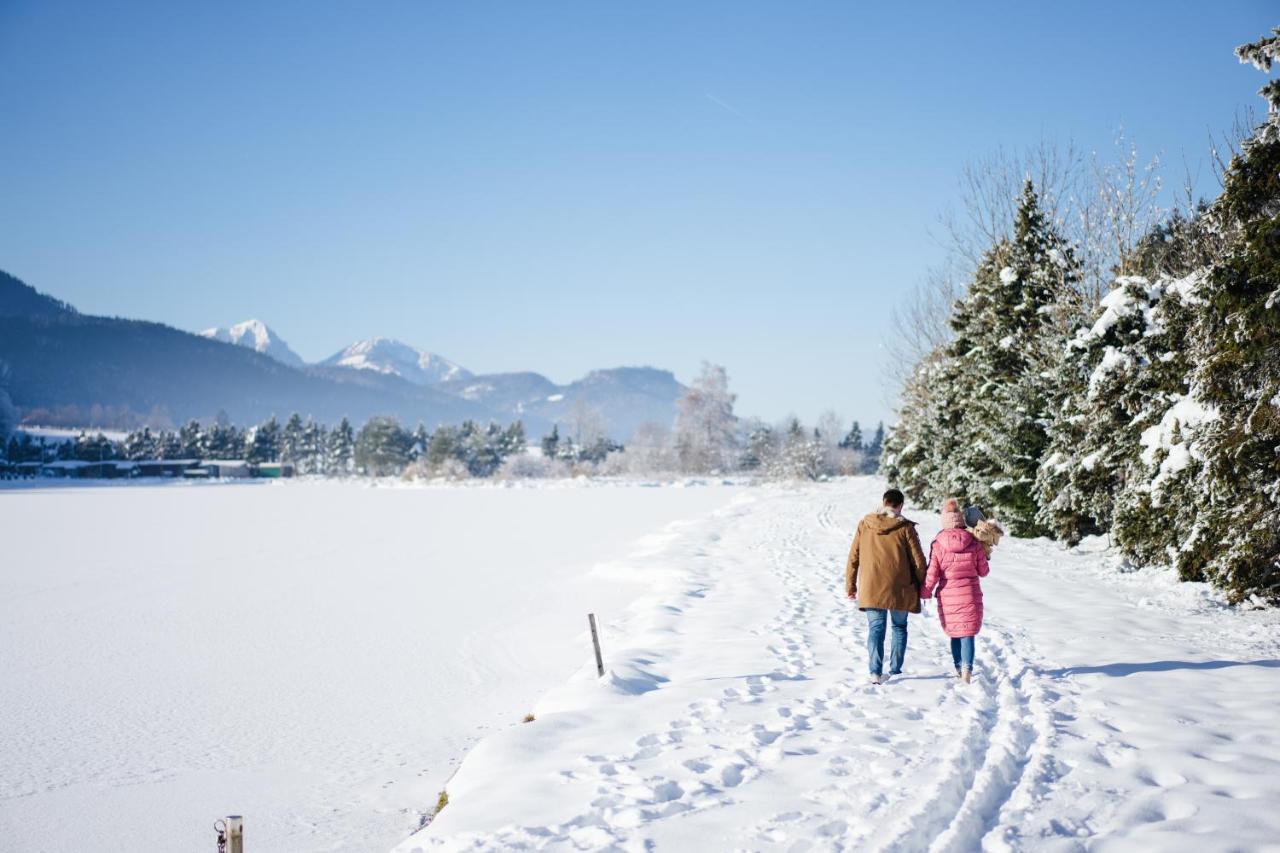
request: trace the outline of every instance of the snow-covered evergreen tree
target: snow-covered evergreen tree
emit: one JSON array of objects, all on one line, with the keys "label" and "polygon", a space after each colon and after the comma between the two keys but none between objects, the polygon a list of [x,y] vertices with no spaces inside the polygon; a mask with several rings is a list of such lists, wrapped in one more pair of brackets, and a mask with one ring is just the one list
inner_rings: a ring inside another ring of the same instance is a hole
[{"label": "snow-covered evergreen tree", "polygon": [[513,456],[524,455],[527,449],[527,439],[522,421],[518,420],[508,426],[501,436],[498,449],[499,455],[503,460]]},{"label": "snow-covered evergreen tree", "polygon": [[111,460],[117,457],[115,444],[102,433],[88,434],[82,431],[75,440],[72,458],[82,461],[95,462]]},{"label": "snow-covered evergreen tree", "polygon": [[329,432],[325,448],[324,472],[326,476],[337,477],[349,476],[354,470],[355,434],[348,418],[344,416],[336,427]]},{"label": "snow-covered evergreen tree", "polygon": [[430,433],[425,426],[425,424],[420,421],[414,431],[410,453],[411,460],[416,460],[424,458],[430,443]]},{"label": "snow-covered evergreen tree", "polygon": [[134,461],[153,459],[157,458],[159,449],[159,438],[151,432],[149,426],[142,429],[130,432],[125,439],[121,451],[124,458]]},{"label": "snow-covered evergreen tree", "polygon": [[547,434],[542,438],[540,446],[544,457],[548,459],[553,459],[558,458],[559,454],[560,437],[558,427],[558,425],[554,424],[551,432]]},{"label": "snow-covered evergreen tree", "polygon": [[413,435],[402,428],[395,418],[387,416],[375,416],[363,425],[356,439],[354,457],[356,467],[368,476],[387,476],[399,474],[408,463]]},{"label": "snow-covered evergreen tree", "polygon": [[246,453],[246,434],[233,425],[216,422],[206,429],[199,430],[200,446],[195,458],[210,459],[242,459]]},{"label": "snow-covered evergreen tree", "polygon": [[274,415],[265,422],[250,430],[245,436],[245,451],[248,461],[256,463],[277,461],[280,457],[281,429]]},{"label": "snow-covered evergreen tree", "polygon": [[[172,456],[168,455],[162,457],[168,459],[198,459],[209,458],[205,456],[206,444],[202,428],[195,419],[189,421],[180,428],[177,435],[177,454]],[[170,448],[166,448],[167,454]]]},{"label": "snow-covered evergreen tree", "polygon": [[[1268,101],[1268,116],[1224,174],[1224,191],[1209,212],[1219,231],[1227,235],[1226,245],[1197,293],[1203,301],[1197,334],[1193,336],[1194,360],[1191,395],[1180,403],[1199,424],[1192,446],[1204,462],[1200,493],[1204,496],[1194,534],[1181,550],[1178,563],[1184,577],[1200,570],[1238,601],[1253,594],[1280,601],[1280,423],[1280,80],[1271,80],[1259,91]],[[1280,57],[1280,27],[1274,34],[1236,49],[1238,58],[1268,72]]]},{"label": "snow-covered evergreen tree", "polygon": [[184,448],[179,433],[171,430],[166,430],[161,432],[157,439],[156,458],[165,460],[183,458],[183,452]]},{"label": "snow-covered evergreen tree", "polygon": [[1078,286],[1080,271],[1071,248],[1041,210],[1034,187],[1028,179],[1021,196],[1012,237],[987,254],[953,320],[956,335],[949,354],[953,363],[943,372],[949,397],[939,402],[941,413],[938,451],[944,453],[943,469],[953,476],[943,478],[945,491],[984,507],[1017,535],[1037,535],[1045,531],[1038,519],[1034,488],[1037,471],[1048,444],[1048,425],[1062,391],[1053,381],[1070,329],[1079,319]]},{"label": "snow-covered evergreen tree", "polygon": [[1170,539],[1185,534],[1185,517],[1172,519],[1151,502],[1162,498],[1150,488],[1156,472],[1144,457],[1143,434],[1161,421],[1170,405],[1187,393],[1190,367],[1185,343],[1190,333],[1197,272],[1178,279],[1162,276],[1153,281],[1137,276],[1120,278],[1112,292],[1105,297],[1091,326],[1078,332],[1067,347],[1054,380],[1064,390],[1050,426],[1050,445],[1037,474],[1036,494],[1040,507],[1039,521],[1056,536],[1072,544],[1082,536],[1112,529],[1119,546],[1141,563],[1165,558]]},{"label": "snow-covered evergreen tree", "polygon": [[297,475],[314,475],[324,473],[325,465],[325,450],[327,438],[325,428],[309,418],[303,427],[295,451],[296,457],[294,461]]},{"label": "snow-covered evergreen tree", "polygon": [[0,446],[4,446],[13,434],[18,424],[18,413],[6,389],[0,387]]},{"label": "snow-covered evergreen tree", "polygon": [[292,464],[297,468],[302,456],[302,446],[305,427],[300,415],[295,411],[288,419],[280,433],[279,442],[279,460],[284,463]]},{"label": "snow-covered evergreen tree", "polygon": [[864,450],[864,441],[862,431],[859,422],[854,420],[849,431],[839,443],[839,448],[847,450],[851,450],[860,452]]}]

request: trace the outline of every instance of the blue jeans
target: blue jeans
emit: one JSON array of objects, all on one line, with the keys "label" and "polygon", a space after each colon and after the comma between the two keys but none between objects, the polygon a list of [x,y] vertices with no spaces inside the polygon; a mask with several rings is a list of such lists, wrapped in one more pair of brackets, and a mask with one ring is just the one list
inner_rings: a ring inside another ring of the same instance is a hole
[{"label": "blue jeans", "polygon": [[972,670],[975,656],[975,637],[970,636],[961,638],[952,638],[950,642],[954,664],[957,670],[962,668]]},{"label": "blue jeans", "polygon": [[869,670],[871,675],[882,675],[885,632],[886,634],[886,615],[891,616],[893,635],[889,666],[891,676],[901,672],[907,644],[907,623],[909,612],[876,608],[866,608],[868,623],[867,643],[869,656]]}]

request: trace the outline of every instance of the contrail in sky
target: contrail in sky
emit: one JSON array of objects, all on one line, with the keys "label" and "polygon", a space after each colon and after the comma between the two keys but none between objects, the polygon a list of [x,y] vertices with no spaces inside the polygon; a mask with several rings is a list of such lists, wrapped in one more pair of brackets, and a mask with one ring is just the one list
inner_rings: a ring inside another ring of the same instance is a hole
[{"label": "contrail in sky", "polygon": [[705,96],[708,100],[734,115],[745,120],[747,117],[742,113],[731,105],[719,98],[709,92],[704,92]]}]

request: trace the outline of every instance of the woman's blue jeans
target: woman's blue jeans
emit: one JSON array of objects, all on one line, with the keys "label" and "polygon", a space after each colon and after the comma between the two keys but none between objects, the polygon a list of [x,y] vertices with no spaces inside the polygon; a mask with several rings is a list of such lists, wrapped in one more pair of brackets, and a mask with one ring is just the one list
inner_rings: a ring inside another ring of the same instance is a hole
[{"label": "woman's blue jeans", "polygon": [[893,635],[889,664],[890,675],[898,675],[902,669],[907,643],[907,629],[908,611],[890,610],[875,608],[865,608],[868,624],[867,642],[869,657],[869,673],[878,676],[882,674],[885,635],[887,617],[891,618]]},{"label": "woman's blue jeans", "polygon": [[972,670],[975,656],[975,637],[951,638],[951,648],[954,664],[957,670],[962,669]]}]

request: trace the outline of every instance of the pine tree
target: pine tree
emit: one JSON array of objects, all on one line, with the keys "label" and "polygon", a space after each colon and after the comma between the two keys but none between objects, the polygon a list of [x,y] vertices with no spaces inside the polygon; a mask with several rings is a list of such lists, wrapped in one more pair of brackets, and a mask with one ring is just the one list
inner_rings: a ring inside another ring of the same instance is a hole
[{"label": "pine tree", "polygon": [[1047,428],[1061,391],[1052,381],[1071,328],[1079,319],[1078,286],[1081,271],[1071,248],[1044,215],[1032,183],[1028,179],[1020,199],[1012,238],[989,252],[978,269],[968,294],[959,305],[953,323],[956,335],[942,372],[948,397],[937,403],[942,410],[939,450],[953,460],[940,466],[953,476],[943,478],[947,491],[966,501],[985,507],[1017,535],[1032,536],[1046,532],[1039,520],[1034,488],[1038,466],[1049,444]]},{"label": "pine tree", "polygon": [[[1199,416],[1200,433],[1192,444],[1204,461],[1200,493],[1204,496],[1194,537],[1179,554],[1179,568],[1185,577],[1199,569],[1238,602],[1253,593],[1274,601],[1280,600],[1280,424],[1280,80],[1270,81],[1259,91],[1268,102],[1268,117],[1225,172],[1223,191],[1210,213],[1219,231],[1229,236],[1222,255],[1212,266],[1198,296],[1203,299],[1198,332],[1193,338],[1195,368],[1188,408]],[[1265,72],[1280,58],[1280,27],[1272,35],[1237,48],[1237,57]]]},{"label": "pine tree", "polygon": [[845,450],[860,451],[864,451],[863,437],[861,428],[858,421],[855,420],[848,434],[839,442],[839,447]]},{"label": "pine tree", "polygon": [[413,436],[403,429],[395,418],[387,416],[377,416],[369,420],[361,429],[356,440],[354,457],[356,466],[366,474],[372,476],[387,476],[399,474],[408,463]]},{"label": "pine tree", "polygon": [[765,424],[756,422],[747,430],[742,452],[737,466],[744,471],[769,471],[777,454],[778,440],[773,429]]},{"label": "pine tree", "polygon": [[1153,506],[1151,484],[1156,472],[1143,458],[1142,436],[1161,421],[1171,402],[1188,393],[1189,364],[1184,343],[1190,333],[1192,306],[1187,295],[1194,291],[1198,273],[1178,279],[1131,276],[1118,279],[1115,288],[1103,300],[1091,326],[1079,330],[1066,349],[1053,381],[1064,391],[1050,426],[1050,445],[1037,474],[1036,495],[1040,508],[1039,521],[1057,537],[1074,545],[1082,536],[1114,529],[1116,541],[1130,556],[1144,563],[1165,558],[1170,539],[1185,535],[1184,518],[1167,518]]},{"label": "pine tree", "polygon": [[170,430],[165,430],[160,433],[157,441],[156,458],[164,460],[178,459],[183,458],[183,445],[178,433]]},{"label": "pine tree", "polygon": [[281,430],[275,416],[253,429],[245,438],[247,460],[254,463],[271,462],[279,461],[280,456]]},{"label": "pine tree", "polygon": [[93,462],[107,461],[116,458],[117,454],[115,445],[100,432],[92,435],[81,432],[74,442],[72,458],[80,461]]},{"label": "pine tree", "polygon": [[510,457],[522,455],[527,451],[527,441],[522,421],[518,420],[508,426],[501,438],[499,445],[499,455],[504,460]]},{"label": "pine tree", "polygon": [[429,469],[438,474],[449,460],[460,460],[462,453],[458,428],[448,425],[440,425],[434,432],[428,444],[426,459]]},{"label": "pine tree", "polygon": [[296,472],[300,475],[312,475],[325,473],[325,450],[327,438],[325,428],[309,418],[303,428],[296,450]]},{"label": "pine tree", "polygon": [[346,477],[353,473],[354,463],[355,434],[348,418],[344,416],[336,427],[328,435],[328,439],[325,445],[324,472],[326,476],[337,477]]},{"label": "pine tree", "polygon": [[301,458],[305,427],[299,414],[295,412],[289,418],[280,434],[279,449],[279,457],[280,461],[298,466]]},{"label": "pine tree", "polygon": [[177,435],[177,454],[173,456],[165,455],[166,459],[176,458],[181,459],[201,459],[208,458],[204,454],[206,444],[202,430],[198,422],[193,419],[181,427]]},{"label": "pine tree", "polygon": [[211,427],[199,431],[200,446],[195,458],[228,460],[243,459],[246,454],[246,434],[233,425],[215,422]]},{"label": "pine tree", "polygon": [[150,431],[149,427],[145,427],[141,430],[135,430],[126,436],[122,449],[123,458],[133,461],[153,459],[158,457],[159,439]]},{"label": "pine tree", "polygon": [[541,445],[542,455],[548,459],[553,459],[558,457],[559,453],[560,438],[557,424],[553,424],[553,430],[542,438]]},{"label": "pine tree", "polygon": [[[16,429],[19,420],[17,408],[13,405],[9,392],[4,388],[0,386],[0,447],[4,447],[6,442],[10,440]],[[7,368],[0,363],[0,379],[4,379],[7,373]]]}]

